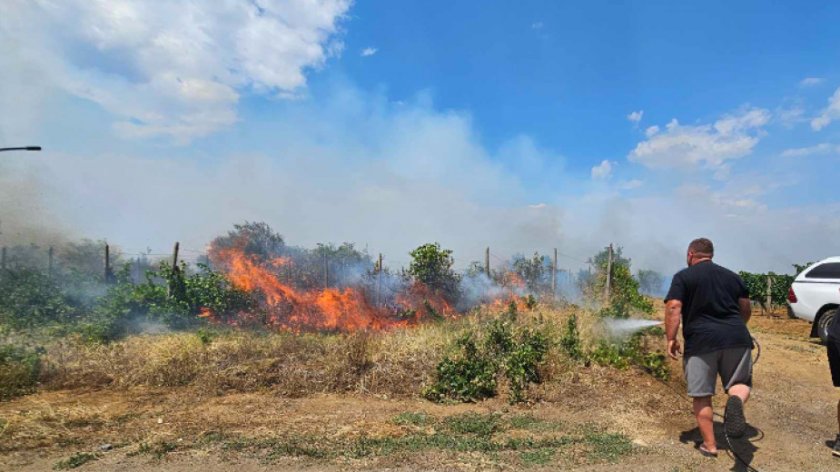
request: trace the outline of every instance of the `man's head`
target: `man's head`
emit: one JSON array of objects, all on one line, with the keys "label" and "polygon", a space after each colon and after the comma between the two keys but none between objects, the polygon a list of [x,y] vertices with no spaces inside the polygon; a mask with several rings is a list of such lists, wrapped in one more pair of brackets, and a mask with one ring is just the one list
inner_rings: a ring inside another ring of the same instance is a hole
[{"label": "man's head", "polygon": [[694,240],[689,244],[687,254],[687,265],[691,266],[699,262],[712,259],[714,255],[714,247],[712,241],[706,238],[699,238]]}]

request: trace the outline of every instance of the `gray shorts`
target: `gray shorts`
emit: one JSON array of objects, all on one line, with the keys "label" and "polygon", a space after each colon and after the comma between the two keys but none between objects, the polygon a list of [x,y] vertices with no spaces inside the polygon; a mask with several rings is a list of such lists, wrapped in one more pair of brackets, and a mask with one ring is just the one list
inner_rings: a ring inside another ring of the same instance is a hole
[{"label": "gray shorts", "polygon": [[684,369],[689,397],[703,397],[715,395],[716,389],[716,379],[719,374],[726,393],[732,385],[743,384],[752,387],[752,361],[750,348],[731,348],[698,355],[694,355],[684,358]]}]

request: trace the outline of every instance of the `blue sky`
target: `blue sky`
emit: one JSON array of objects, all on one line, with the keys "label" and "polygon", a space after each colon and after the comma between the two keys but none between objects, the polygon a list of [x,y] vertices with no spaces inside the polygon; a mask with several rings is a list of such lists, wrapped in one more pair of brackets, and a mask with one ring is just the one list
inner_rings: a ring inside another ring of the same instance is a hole
[{"label": "blue sky", "polygon": [[579,261],[610,242],[621,244],[638,265],[669,271],[679,266],[687,241],[702,234],[715,239],[723,260],[743,269],[787,271],[791,263],[839,254],[840,207],[835,186],[840,155],[840,71],[838,67],[840,5],[803,2],[704,2],[691,5],[672,2],[436,2],[256,0],[218,4],[182,0],[90,2],[72,0],[63,3],[13,1],[0,22],[0,41],[9,53],[0,62],[6,73],[0,80],[0,105],[11,112],[0,118],[0,144],[42,143],[44,153],[0,162],[0,197],[6,238],[33,239],[47,226],[79,236],[110,239],[130,252],[148,247],[162,250],[177,238],[198,251],[216,234],[241,220],[266,220],[294,244],[351,240],[399,260],[415,245],[433,239],[453,248],[462,266],[490,245],[501,257],[557,247]]}]

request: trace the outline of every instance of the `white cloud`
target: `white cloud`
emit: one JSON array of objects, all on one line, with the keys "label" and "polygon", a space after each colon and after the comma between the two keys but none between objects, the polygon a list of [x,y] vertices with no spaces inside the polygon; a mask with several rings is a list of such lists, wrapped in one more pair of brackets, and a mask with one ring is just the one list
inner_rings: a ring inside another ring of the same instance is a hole
[{"label": "white cloud", "polygon": [[649,138],[653,136],[659,132],[660,130],[659,126],[656,125],[652,125],[645,130],[645,135]]},{"label": "white cloud", "polygon": [[591,177],[597,180],[601,180],[609,178],[612,172],[612,163],[607,160],[603,160],[599,165],[592,167],[591,172]]},{"label": "white cloud", "polygon": [[625,181],[619,184],[619,188],[623,190],[631,190],[639,188],[643,186],[644,182],[638,179],[631,179],[633,180]]},{"label": "white cloud", "polygon": [[[670,271],[682,264],[686,243],[701,235],[713,238],[721,264],[755,272],[789,272],[791,263],[840,252],[840,205],[831,202],[773,210],[761,201],[771,183],[784,180],[776,176],[735,178],[724,184],[706,183],[674,193],[655,180],[645,180],[651,192],[633,192],[629,198],[609,186],[587,183],[572,187],[579,177],[559,171],[536,173],[524,180],[500,162],[498,150],[488,150],[467,112],[437,110],[424,99],[407,100],[399,106],[382,94],[362,92],[339,84],[329,93],[293,105],[279,103],[273,121],[249,123],[249,152],[214,152],[213,159],[166,152],[169,148],[135,146],[129,151],[62,153],[50,150],[20,159],[0,160],[0,212],[5,242],[31,227],[44,222],[72,227],[78,236],[106,239],[125,248],[165,253],[177,239],[183,249],[202,250],[210,239],[244,220],[268,222],[292,244],[351,241],[384,255],[393,268],[405,263],[409,249],[434,240],[453,250],[457,267],[464,267],[472,260],[482,260],[486,245],[499,259],[514,253],[549,253],[553,247],[584,261],[611,241],[621,245],[636,267]],[[527,155],[535,170],[541,168],[538,161],[558,158],[521,138],[510,145],[510,163],[523,162],[518,156]],[[533,188],[543,185],[554,191],[535,194]],[[172,211],[172,202],[178,202],[178,212]],[[563,268],[576,267],[569,259]],[[632,181],[618,185],[637,186]]]},{"label": "white cloud", "polygon": [[644,111],[642,110],[638,110],[640,111],[634,111],[627,115],[626,118],[631,122],[635,124],[638,124],[642,119]]},{"label": "white cloud", "polygon": [[808,120],[804,117],[805,111],[803,107],[800,103],[794,103],[792,104],[778,107],[774,113],[774,119],[787,128],[791,128],[800,123]]},{"label": "white cloud", "polygon": [[372,56],[378,52],[378,49],[373,47],[367,47],[362,50],[360,54],[363,57],[368,57]]},{"label": "white cloud", "polygon": [[829,97],[827,106],[818,117],[814,118],[811,122],[812,129],[818,131],[828,125],[834,120],[840,118],[840,88],[838,88],[831,97]]},{"label": "white cloud", "polygon": [[533,22],[531,25],[531,29],[538,30],[542,29],[544,27],[544,23],[540,21],[536,21],[538,22]]},{"label": "white cloud", "polygon": [[813,155],[821,155],[835,153],[840,153],[840,146],[827,143],[821,143],[816,145],[807,147],[793,148],[784,150],[780,155],[784,157],[803,157]]},{"label": "white cloud", "polygon": [[647,134],[648,139],[639,143],[627,158],[650,168],[690,168],[703,167],[718,171],[726,170],[728,161],[740,158],[750,153],[763,133],[762,127],[768,123],[771,115],[767,110],[758,108],[747,108],[737,114],[724,116],[712,124],[690,125],[680,125],[676,118],[666,125],[664,132],[649,128]]},{"label": "white cloud", "polygon": [[798,83],[802,87],[810,87],[818,85],[824,82],[825,78],[813,77],[808,77],[803,79]]},{"label": "white cloud", "polygon": [[[138,0],[113,0],[107,1],[69,0],[60,2],[36,1],[13,1],[5,6],[0,21],[0,36],[4,44],[3,70],[16,72],[0,74],[0,88],[13,95],[20,90],[32,91],[32,86],[25,78],[30,76],[46,82],[38,91],[58,90],[95,102],[114,116],[116,130],[131,136],[169,135],[183,141],[211,133],[237,121],[236,106],[242,91],[281,96],[295,96],[306,84],[306,71],[323,65],[329,56],[340,51],[341,43],[336,38],[339,22],[350,6],[350,0],[267,0],[259,2],[194,2],[183,0],[163,0],[152,4]],[[19,102],[16,109],[25,109],[29,104]]]}]

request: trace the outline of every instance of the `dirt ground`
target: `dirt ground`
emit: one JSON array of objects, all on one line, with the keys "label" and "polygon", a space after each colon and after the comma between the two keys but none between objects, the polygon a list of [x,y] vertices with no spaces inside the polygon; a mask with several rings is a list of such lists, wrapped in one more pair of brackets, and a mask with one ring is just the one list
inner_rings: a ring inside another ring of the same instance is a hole
[{"label": "dirt ground", "polygon": [[[399,437],[416,426],[401,425],[393,419],[408,414],[444,419],[471,412],[502,418],[535,418],[545,425],[562,425],[563,431],[601,430],[621,433],[632,439],[632,451],[614,459],[584,460],[574,454],[545,461],[535,460],[526,464],[530,470],[587,470],[702,471],[747,470],[726,453],[715,459],[702,458],[693,447],[699,438],[684,391],[679,363],[673,363],[674,379],[667,385],[636,369],[621,371],[593,366],[572,370],[534,392],[539,401],[529,405],[510,406],[501,399],[474,404],[438,405],[419,398],[391,398],[367,395],[322,395],[288,399],[268,393],[212,395],[193,389],[82,390],[43,392],[0,404],[0,470],[45,471],[83,452],[96,459],[80,465],[78,470],[188,471],[337,470],[496,470],[521,468],[499,457],[471,452],[421,449],[371,457],[364,454],[318,457],[318,443],[343,444],[350,439]],[[754,316],[751,328],[761,347],[761,357],[754,371],[755,390],[746,412],[751,427],[749,438],[733,441],[733,448],[756,469],[777,471],[836,470],[840,460],[832,457],[829,447],[837,431],[836,412],[838,393],[831,385],[824,348],[808,337],[809,323],[780,316]],[[304,438],[293,449],[268,457],[255,445],[275,436]],[[714,402],[721,413],[725,397],[719,393]],[[728,448],[721,434],[720,447]],[[427,432],[440,426],[423,426]]]}]

